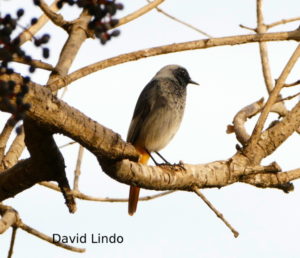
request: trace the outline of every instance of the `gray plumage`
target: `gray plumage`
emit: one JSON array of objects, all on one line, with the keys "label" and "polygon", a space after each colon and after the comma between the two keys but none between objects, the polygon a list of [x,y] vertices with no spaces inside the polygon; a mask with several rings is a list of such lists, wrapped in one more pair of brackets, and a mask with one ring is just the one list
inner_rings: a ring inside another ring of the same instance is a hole
[{"label": "gray plumage", "polygon": [[149,152],[158,151],[165,147],[173,137],[177,131],[179,127],[183,117],[186,99],[186,87],[189,83],[198,84],[192,81],[186,69],[177,65],[169,65],[162,68],[152,79],[146,86],[141,93],[138,99],[134,112],[127,136],[127,140],[137,146],[144,148]]}]

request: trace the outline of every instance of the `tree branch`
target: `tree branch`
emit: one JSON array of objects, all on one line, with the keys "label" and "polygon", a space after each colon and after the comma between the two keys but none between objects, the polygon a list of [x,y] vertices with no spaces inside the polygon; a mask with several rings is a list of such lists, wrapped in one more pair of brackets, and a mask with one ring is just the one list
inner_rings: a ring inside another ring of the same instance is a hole
[{"label": "tree branch", "polygon": [[68,28],[72,23],[65,20],[64,19],[62,15],[55,12],[57,10],[52,10],[52,8],[47,5],[43,0],[39,0],[39,6],[46,15],[53,23],[59,27],[60,27],[68,31]]},{"label": "tree branch", "polygon": [[[29,92],[25,95],[24,100],[25,103],[30,103],[31,107],[26,114],[29,118],[49,129],[53,133],[61,133],[69,137],[79,143],[97,156],[102,157],[110,157],[112,160],[126,158],[133,160],[138,160],[138,155],[134,147],[129,143],[123,141],[120,136],[111,130],[99,124],[82,113],[56,97],[46,88],[30,81],[29,88]],[[23,78],[17,74],[13,74],[11,75],[1,75],[0,78],[5,81],[12,80],[16,82],[15,91],[16,95],[21,89],[20,84],[23,84]],[[6,107],[0,104],[0,110],[7,112]]]},{"label": "tree branch", "polygon": [[[274,86],[273,87],[273,82],[274,80],[272,78],[268,55],[267,44],[266,42],[259,42],[260,55],[261,59],[262,69],[265,82],[268,92],[269,93],[271,92]],[[262,0],[257,0],[257,6],[256,10],[257,14],[257,25],[256,32],[259,33],[266,33],[267,29],[264,23],[262,7]]]},{"label": "tree branch", "polygon": [[[110,176],[120,182],[139,186],[147,189],[164,190],[173,190],[178,189],[191,191],[191,186],[194,185],[200,188],[211,187],[221,187],[238,181],[241,176],[256,173],[260,169],[256,166],[251,166],[249,160],[255,160],[255,164],[259,164],[260,160],[271,153],[297,129],[300,125],[300,102],[279,122],[265,131],[260,139],[258,144],[247,145],[243,150],[227,161],[219,161],[201,165],[185,165],[186,171],[182,171],[181,167],[147,167],[125,159],[137,160],[138,156],[135,149],[132,145],[121,140],[120,136],[108,129],[98,124],[75,109],[68,106],[67,104],[53,96],[50,91],[45,88],[31,82],[28,93],[25,97],[25,101],[33,104],[26,115],[44,127],[49,128],[52,133],[61,133],[73,139],[92,152],[98,159],[104,171]],[[47,175],[43,175],[40,171],[34,172],[30,159],[19,163],[11,169],[0,174],[0,199],[8,198],[38,182],[45,181],[56,180]],[[18,83],[22,83],[22,78],[15,74],[6,77],[3,75],[1,79],[11,80],[17,81],[16,91],[20,88]],[[18,173],[17,180],[13,173]],[[21,186],[16,182],[22,182]],[[0,109],[5,108],[0,105]],[[126,160],[118,161],[122,159]]]},{"label": "tree branch", "polygon": [[279,122],[269,128],[263,132],[261,136],[257,142],[250,141],[243,151],[243,154],[254,164],[259,164],[263,158],[267,157],[275,151],[289,136],[299,128],[300,124],[300,102],[298,102],[292,110],[288,112],[286,116]]},{"label": "tree branch", "polygon": [[241,178],[241,182],[247,183],[261,188],[278,188],[282,190],[286,193],[290,193],[289,192],[294,190],[293,184],[289,183],[292,181],[300,178],[300,169],[296,169],[288,171],[277,173],[263,173],[265,174],[257,173],[259,174],[245,176]]},{"label": "tree branch", "polygon": [[15,224],[15,223],[19,218],[19,217],[16,211],[12,208],[8,206],[4,205],[0,203],[0,214],[2,217],[0,220],[0,234],[2,234],[9,228]]},{"label": "tree branch", "polygon": [[7,142],[11,134],[16,123],[16,120],[15,120],[12,115],[7,121],[5,124],[3,129],[0,135],[0,164],[1,164],[3,159]]},{"label": "tree branch", "polygon": [[89,23],[91,19],[91,15],[89,15],[87,10],[83,10],[80,16],[71,26],[69,32],[69,36],[67,40],[64,45],[59,57],[59,59],[55,67],[55,71],[50,74],[48,81],[50,83],[67,74],[82,44],[87,38],[88,23]]},{"label": "tree branch", "polygon": [[79,145],[79,149],[77,158],[76,167],[74,173],[74,177],[73,190],[77,191],[79,188],[79,179],[81,172],[81,166],[82,160],[84,149],[81,145]]},{"label": "tree branch", "polygon": [[5,156],[2,161],[0,165],[0,168],[6,168],[4,169],[10,168],[16,164],[22,153],[25,147],[24,138],[24,134],[23,129],[15,138]]},{"label": "tree branch", "polygon": [[[41,15],[37,22],[38,23],[36,23],[27,29],[26,29],[20,34],[18,36],[20,39],[20,45],[24,44],[26,41],[31,40],[34,35],[47,23],[49,19],[48,18],[44,13],[43,15]],[[57,2],[60,0],[54,0],[50,7],[50,9],[54,12],[56,12],[58,10],[57,6]]]},{"label": "tree branch", "polygon": [[[37,237],[50,243],[68,250],[76,252],[85,252],[85,249],[75,247],[71,246],[58,242],[59,243],[53,242],[52,238],[23,223],[23,222],[20,218],[18,212],[11,207],[4,205],[0,203],[0,213],[3,217],[0,221],[0,234],[1,234],[10,227],[19,228]],[[3,228],[1,226],[4,224]]]},{"label": "tree branch", "polygon": [[[74,197],[82,200],[100,202],[128,202],[128,198],[111,198],[105,197],[107,198],[96,197],[90,196],[83,193],[77,190],[72,190],[71,193]],[[166,191],[161,193],[148,196],[141,197],[140,196],[139,201],[146,201],[155,199],[172,193],[176,191],[172,190],[170,191]],[[61,191],[59,187],[56,185],[50,182],[40,182],[39,184],[51,189],[59,192]]]},{"label": "tree branch", "polygon": [[263,166],[247,166],[248,161],[246,157],[239,154],[228,160],[209,162],[211,163],[192,165],[193,164],[170,165],[150,166],[144,165],[134,162],[128,160],[124,160],[105,166],[105,164],[101,163],[105,173],[119,182],[136,186],[147,189],[156,190],[176,190],[193,191],[193,187],[202,188],[212,188],[216,187],[220,188],[239,181],[239,178],[243,175],[248,175],[263,171],[267,173],[271,171],[273,173],[278,171],[278,167],[275,163],[265,167]]},{"label": "tree branch", "polygon": [[66,177],[64,159],[55,142],[51,133],[46,129],[39,125],[37,126],[35,121],[28,118],[24,119],[25,142],[29,152],[31,156],[33,166],[35,171],[42,171],[46,174],[48,178],[55,178],[59,185],[66,201],[66,204],[72,214],[76,211],[76,205],[75,201],[73,197],[70,193],[71,189],[70,189],[68,181]]},{"label": "tree branch", "polygon": [[[272,77],[270,64],[269,61],[269,57],[268,53],[267,42],[259,42],[259,46],[261,62],[263,75],[266,87],[269,95],[274,87],[274,81]],[[264,23],[263,10],[262,11],[263,0],[257,0],[257,6],[256,10],[257,16],[257,27],[254,32],[261,34],[262,33],[266,33],[268,28],[267,27]],[[287,110],[283,102],[279,102],[272,106],[274,111],[278,113],[279,115],[283,116],[286,114]]]},{"label": "tree branch", "polygon": [[[166,12],[160,8],[159,7],[155,7],[155,8],[158,12],[175,21],[195,31],[209,38],[212,38],[212,36],[201,30],[192,25],[185,22],[181,20],[180,20]],[[151,1],[147,0],[148,3],[151,3]]]},{"label": "tree branch", "polygon": [[52,65],[39,60],[35,60],[27,61],[25,58],[14,56],[12,60],[14,62],[25,64],[32,65],[36,68],[45,69],[43,70],[53,71],[53,69],[54,69]]},{"label": "tree branch", "polygon": [[198,49],[203,49],[220,46],[231,45],[229,46],[236,45],[257,42],[268,41],[272,41],[293,40],[300,41],[300,30],[284,32],[275,33],[255,34],[217,38],[213,38],[201,40],[180,43],[176,43],[168,45],[157,47],[136,51],[130,53],[124,54],[111,58],[104,60],[82,68],[68,75],[51,82],[47,86],[54,92],[75,81],[85,76],[100,70],[113,66],[127,62],[138,60],[142,58],[159,55],[184,51]]},{"label": "tree branch", "polygon": [[274,22],[270,24],[266,25],[267,29],[269,29],[276,26],[292,22],[299,21],[300,19],[300,17],[293,17],[295,18],[283,19],[279,21],[275,22]]},{"label": "tree branch", "polygon": [[228,221],[224,218],[223,214],[218,211],[212,204],[204,195],[200,190],[195,187],[194,186],[194,191],[206,204],[216,215],[217,217],[221,219],[224,223],[232,232],[235,238],[237,238],[239,235],[238,231],[235,230]]},{"label": "tree branch", "polygon": [[17,229],[17,227],[12,227],[12,232],[10,246],[8,254],[8,258],[11,258],[13,254],[13,250],[15,242],[16,235]]},{"label": "tree branch", "polygon": [[299,43],[296,49],[283,70],[278,80],[277,81],[275,86],[270,95],[270,96],[267,101],[257,122],[250,139],[250,143],[255,144],[258,140],[260,138],[263,127],[269,113],[274,103],[275,103],[280,91],[284,85],[286,79],[289,74],[297,61],[300,55],[300,45]]},{"label": "tree branch", "polygon": [[39,231],[23,223],[20,218],[17,223],[17,226],[28,233],[33,235],[43,240],[60,247],[66,249],[70,251],[78,252],[80,253],[85,252],[85,249],[83,248],[74,247],[69,245],[58,242],[53,242],[53,241],[52,237],[50,237]]},{"label": "tree branch", "polygon": [[161,4],[161,3],[165,1],[166,0],[156,0],[152,2],[136,11],[120,19],[118,24],[115,26],[117,27],[125,24],[141,16],[150,11],[154,8]]},{"label": "tree branch", "polygon": [[245,107],[236,114],[233,120],[234,130],[237,140],[244,146],[248,141],[250,137],[246,130],[245,125],[244,125],[248,118],[250,118],[255,115],[260,111],[263,106],[264,99],[262,97],[260,100],[249,105]]},{"label": "tree branch", "polygon": [[300,84],[300,80],[298,80],[294,82],[289,84],[285,84],[284,87],[291,87],[296,86]]}]

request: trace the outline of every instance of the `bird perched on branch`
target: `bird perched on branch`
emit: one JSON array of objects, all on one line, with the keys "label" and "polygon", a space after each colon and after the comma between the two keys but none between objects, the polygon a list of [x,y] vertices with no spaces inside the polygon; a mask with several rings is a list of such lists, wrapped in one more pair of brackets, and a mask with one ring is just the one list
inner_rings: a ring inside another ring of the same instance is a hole
[{"label": "bird perched on branch", "polygon": [[[157,153],[162,159],[163,157],[157,152],[168,144],[177,131],[181,123],[184,112],[186,97],[186,86],[190,83],[199,85],[191,79],[186,69],[178,65],[167,65],[157,72],[157,73],[142,91],[137,101],[127,136],[127,141],[133,144],[140,155],[139,163],[143,164],[147,164],[152,152]],[[128,209],[129,215],[133,215],[137,208],[140,188],[136,186],[130,186]]]}]

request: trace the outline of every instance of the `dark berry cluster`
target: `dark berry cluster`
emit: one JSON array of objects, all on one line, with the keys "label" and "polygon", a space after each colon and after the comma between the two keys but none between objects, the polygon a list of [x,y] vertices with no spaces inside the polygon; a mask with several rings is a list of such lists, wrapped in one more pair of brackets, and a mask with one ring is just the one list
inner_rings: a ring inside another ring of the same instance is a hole
[{"label": "dark berry cluster", "polygon": [[70,5],[76,5],[81,8],[88,10],[89,14],[93,16],[92,20],[89,24],[89,29],[93,30],[95,35],[100,41],[103,45],[104,44],[113,37],[119,36],[120,32],[119,30],[110,31],[118,24],[118,20],[112,17],[118,12],[116,11],[124,9],[123,4],[114,2],[116,1],[114,0],[60,0],[57,4],[58,7],[61,8],[65,2]]},{"label": "dark berry cluster", "polygon": [[28,91],[28,83],[30,82],[30,78],[29,77],[25,77],[22,84],[20,90],[16,93],[15,89],[16,85],[15,81],[11,80],[0,80],[0,102],[6,111],[12,114],[16,122],[17,121],[23,119],[25,112],[30,108],[30,104],[26,103],[24,103],[24,97]]},{"label": "dark berry cluster", "polygon": [[[23,98],[28,91],[28,84],[31,78],[27,77],[23,78],[23,82],[18,93],[15,92],[16,83],[12,80],[6,78],[15,72],[13,68],[11,68],[10,63],[15,57],[25,60],[29,65],[29,70],[31,73],[35,71],[35,67],[32,61],[32,57],[23,50],[20,45],[20,37],[13,38],[13,34],[18,27],[24,28],[20,24],[20,20],[24,13],[24,9],[18,9],[14,18],[10,13],[3,16],[0,13],[0,61],[1,59],[0,68],[0,104],[4,106],[7,111],[13,114],[14,117],[17,121],[23,118],[25,111],[29,109],[29,104],[23,102]],[[50,37],[47,33],[39,38],[33,37],[34,43],[37,47],[42,47],[42,51],[44,58],[49,58],[49,49],[42,46],[48,42]],[[37,19],[33,18],[31,21],[32,25],[36,23]]]},{"label": "dark berry cluster", "polygon": [[[19,21],[24,14],[24,9],[20,9],[16,11],[16,16],[14,19],[9,13],[4,16],[0,16],[0,49],[1,69],[2,74],[5,70],[11,70],[8,66],[9,62],[11,62],[14,56],[16,57],[23,58],[26,62],[30,64],[29,72],[34,72],[35,68],[31,62],[32,60],[31,56],[26,54],[24,50],[21,49],[20,44],[20,37],[12,38],[12,33],[16,30],[17,26],[20,26]],[[44,58],[49,58],[49,48],[41,46],[47,43],[50,37],[47,33],[39,38],[34,37],[34,44],[38,47],[42,47],[42,52]],[[36,23],[37,19],[33,18],[31,22],[32,25]]]}]

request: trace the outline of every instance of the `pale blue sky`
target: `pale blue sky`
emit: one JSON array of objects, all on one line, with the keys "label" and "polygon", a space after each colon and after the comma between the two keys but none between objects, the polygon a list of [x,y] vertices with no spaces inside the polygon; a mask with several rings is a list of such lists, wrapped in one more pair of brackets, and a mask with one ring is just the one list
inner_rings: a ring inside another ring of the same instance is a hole
[{"label": "pale blue sky", "polygon": [[[202,190],[207,197],[241,234],[237,239],[200,199],[193,193],[180,192],[148,202],[140,202],[137,213],[133,217],[127,216],[127,203],[97,203],[77,200],[78,211],[74,215],[69,214],[61,195],[38,185],[4,202],[16,208],[25,223],[49,235],[59,233],[63,235],[84,234],[123,235],[123,244],[78,244],[88,250],[85,254],[78,254],[53,246],[20,230],[17,234],[14,258],[33,257],[55,258],[130,257],[172,258],[191,257],[227,258],[244,257],[299,257],[300,201],[299,182],[295,181],[295,191],[287,195],[277,190],[263,190],[244,184],[236,184],[220,189]],[[239,46],[221,47],[159,56],[120,65],[100,71],[70,85],[63,100],[80,110],[93,119],[119,133],[125,138],[137,97],[144,86],[163,65],[176,63],[186,67],[194,80],[200,83],[200,87],[189,86],[187,105],[181,128],[173,140],[161,153],[174,163],[179,160],[195,164],[230,158],[235,152],[236,138],[226,134],[226,127],[241,108],[266,95],[260,64],[257,43]],[[82,48],[73,65],[71,71],[94,62],[126,52],[167,44],[205,38],[198,33],[153,11],[121,28],[121,36],[103,47],[96,41],[88,40]],[[160,7],[173,15],[207,32],[215,37],[245,34],[250,32],[239,28],[239,24],[255,27],[256,18],[255,0],[196,1],[167,0]],[[113,180],[103,173],[95,158],[86,151],[84,156],[80,186],[81,192],[100,197],[127,197],[129,187]],[[296,152],[300,142],[298,136],[294,135],[276,152],[262,163],[267,164],[276,160],[284,170],[300,167]],[[265,19],[267,23],[299,15],[300,0],[283,1],[265,1]],[[274,42],[269,44],[271,65],[273,77],[277,78],[297,44],[293,42]],[[45,28],[52,34],[50,63],[55,64],[62,43],[66,38],[65,32],[50,25]],[[78,144],[61,149],[67,165],[68,177],[72,182],[78,148]],[[146,4],[146,0],[124,1],[125,8],[120,17]],[[10,230],[0,237],[0,258],[6,257],[10,238]],[[1,12],[13,10],[22,5],[21,0],[0,1]],[[37,71],[32,79],[45,84],[48,73]],[[298,63],[287,81],[292,82],[299,79],[300,66]],[[271,31],[292,30],[299,26],[298,22],[278,27]],[[69,142],[68,138],[57,135],[56,139],[59,145]],[[28,5],[28,13],[38,15],[39,9]],[[156,192],[143,190],[140,195],[148,195]],[[68,17],[75,16],[75,8],[68,12]],[[0,114],[1,123],[9,116]],[[284,90],[285,97],[295,89]],[[39,51],[34,50],[35,57],[40,58]]]}]

